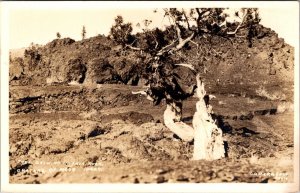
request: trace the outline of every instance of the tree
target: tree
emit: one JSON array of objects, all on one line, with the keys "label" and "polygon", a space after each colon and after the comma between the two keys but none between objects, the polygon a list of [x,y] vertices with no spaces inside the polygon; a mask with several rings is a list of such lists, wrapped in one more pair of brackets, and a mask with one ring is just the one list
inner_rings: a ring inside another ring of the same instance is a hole
[{"label": "tree", "polygon": [[[224,12],[225,8],[195,8],[187,10],[183,9],[169,8],[171,9],[164,9],[164,17],[168,18],[171,25],[161,34],[154,30],[150,31],[146,28],[145,33],[147,46],[135,48],[136,50],[141,49],[145,51],[153,51],[147,65],[145,73],[148,80],[148,90],[134,93],[146,94],[148,99],[152,100],[155,105],[159,104],[162,99],[166,100],[167,107],[164,113],[164,121],[165,125],[182,139],[186,141],[192,141],[194,138],[194,159],[218,159],[224,156],[224,148],[222,138],[222,132],[212,117],[212,111],[209,102],[210,95],[206,94],[203,83],[199,76],[199,72],[196,72],[193,65],[189,64],[175,64],[172,58],[178,55],[181,50],[186,48],[189,43],[199,46],[196,42],[192,41],[197,37],[207,37],[215,35],[230,38],[237,36],[247,38],[250,43],[252,38],[255,34],[255,27],[260,21],[258,13],[258,9],[248,8],[243,8],[237,12],[236,16],[239,20],[232,23],[227,22],[228,15]],[[193,95],[196,89],[199,100],[196,105],[197,109],[193,119],[193,128],[182,122],[182,101]],[[195,74],[195,84],[187,88],[183,88],[179,82],[180,78],[175,72],[178,67],[183,67],[187,68]],[[119,42],[126,41],[122,36],[118,36]],[[147,41],[152,36],[153,41]]]},{"label": "tree", "polygon": [[205,87],[204,89],[204,85],[198,73],[196,78],[197,84],[197,90],[196,94],[199,100],[196,104],[196,111],[193,117],[193,122],[192,122],[194,130],[194,148],[193,159],[195,160],[204,159],[209,160],[213,160],[225,157],[225,151],[224,144],[222,136],[222,130],[218,126],[213,118],[213,111],[211,106],[209,103],[211,96],[206,94]]},{"label": "tree", "polygon": [[11,64],[12,60],[12,54],[10,50],[9,55],[9,61]]},{"label": "tree", "polygon": [[31,71],[35,69],[38,64],[42,61],[42,56],[39,52],[39,48],[37,44],[34,44],[33,41],[27,49],[25,49],[24,54],[24,60],[25,58],[28,62],[28,70]]},{"label": "tree", "polygon": [[82,34],[82,40],[84,40],[86,36],[86,30],[85,26],[83,26],[81,36]]},{"label": "tree", "polygon": [[123,46],[131,47],[131,49],[135,49],[140,50],[139,48],[135,48],[130,45],[132,42],[133,44],[134,39],[131,33],[132,33],[133,28],[131,23],[124,23],[123,17],[119,15],[115,19],[115,24],[111,27],[110,31],[110,35],[113,39],[116,42],[122,45]]},{"label": "tree", "polygon": [[58,32],[57,31],[56,36],[59,40],[61,38],[61,34]]}]

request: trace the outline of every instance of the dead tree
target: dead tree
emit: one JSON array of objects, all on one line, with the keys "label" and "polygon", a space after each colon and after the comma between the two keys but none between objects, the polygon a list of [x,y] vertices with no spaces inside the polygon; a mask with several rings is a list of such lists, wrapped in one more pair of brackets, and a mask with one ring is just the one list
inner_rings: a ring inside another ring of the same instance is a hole
[{"label": "dead tree", "polygon": [[82,34],[82,40],[84,40],[86,36],[86,30],[85,26],[83,26],[81,36]]},{"label": "dead tree", "polygon": [[224,157],[225,152],[222,135],[222,130],[218,126],[212,116],[212,108],[209,102],[210,96],[206,94],[205,87],[204,89],[204,84],[200,78],[199,73],[196,78],[197,82],[197,89],[196,94],[199,100],[196,104],[196,111],[193,117],[194,139],[194,149],[193,160],[197,160],[201,159],[212,160],[218,159]]},{"label": "dead tree", "polygon": [[[152,72],[149,78],[149,87],[145,92],[147,96],[151,98],[154,104],[159,104],[163,98],[166,100],[166,109],[164,113],[164,124],[172,131],[179,136],[182,140],[187,141],[192,141],[194,137],[194,133],[193,128],[183,122],[182,121],[182,102],[188,98],[193,95],[197,85],[192,86],[187,89],[181,88],[172,70],[179,66],[186,66],[183,64],[176,64],[178,65],[170,64],[160,63],[159,59],[151,64],[155,64],[152,67]],[[165,66],[167,65],[171,66],[168,68]]]},{"label": "dead tree", "polygon": [[[164,113],[164,124],[184,141],[192,141],[194,138],[194,159],[205,159],[209,160],[218,159],[224,157],[224,147],[222,137],[222,132],[213,119],[211,115],[211,107],[209,104],[209,95],[206,94],[203,83],[198,74],[196,80],[196,84],[187,89],[183,89],[179,84],[173,71],[179,66],[183,66],[189,68],[196,74],[193,64],[175,64],[165,61],[169,58],[185,47],[190,42],[197,44],[193,40],[196,36],[211,35],[217,35],[225,37],[231,37],[236,35],[240,29],[244,29],[260,21],[258,14],[257,9],[241,9],[242,16],[241,20],[227,27],[226,22],[227,15],[223,13],[224,9],[216,8],[200,8],[190,9],[188,14],[184,9],[180,10],[175,8],[164,9],[165,17],[169,18],[170,23],[174,30],[175,34],[174,39],[166,45],[160,47],[152,57],[147,68],[148,90],[135,93],[145,94],[155,105],[159,104],[162,99],[166,99],[166,109]],[[197,109],[193,118],[193,128],[182,122],[182,102],[195,93],[197,87],[196,93],[199,100],[196,105]],[[155,48],[159,48],[159,41],[154,40],[157,42]]]}]

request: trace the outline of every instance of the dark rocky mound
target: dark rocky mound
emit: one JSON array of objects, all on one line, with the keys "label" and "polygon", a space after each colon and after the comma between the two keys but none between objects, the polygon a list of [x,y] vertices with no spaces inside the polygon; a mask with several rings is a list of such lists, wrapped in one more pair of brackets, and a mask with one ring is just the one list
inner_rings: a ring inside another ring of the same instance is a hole
[{"label": "dark rocky mound", "polygon": [[[184,50],[173,56],[174,61],[192,64],[201,74],[207,85],[207,89],[211,92],[223,93],[233,89],[236,95],[253,95],[257,94],[257,87],[261,86],[263,90],[282,90],[285,85],[293,85],[294,59],[294,48],[287,44],[271,29],[260,26],[255,37],[250,41],[243,37],[235,37],[225,38],[217,35],[213,36],[199,37],[195,41],[199,43],[198,49],[194,44],[187,45],[188,49]],[[34,85],[57,84],[66,84],[71,82],[99,84],[114,83],[137,85],[141,80],[141,75],[145,67],[145,58],[142,58],[139,51],[125,50],[110,39],[102,35],[76,42],[70,38],[60,39],[56,39],[42,47],[27,49],[23,58],[15,58],[10,61],[10,85]],[[177,70],[184,84],[191,82],[193,75],[181,69]],[[249,87],[253,87],[254,91],[249,91]]]}]

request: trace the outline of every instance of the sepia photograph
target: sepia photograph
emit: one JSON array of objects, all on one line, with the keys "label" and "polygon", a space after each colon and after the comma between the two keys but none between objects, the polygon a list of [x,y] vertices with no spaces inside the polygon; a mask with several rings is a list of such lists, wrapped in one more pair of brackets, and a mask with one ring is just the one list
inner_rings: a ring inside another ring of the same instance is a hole
[{"label": "sepia photograph", "polygon": [[[1,177],[2,185],[12,186],[44,184],[49,187],[66,184],[82,184],[106,186],[105,191],[113,191],[110,186],[120,186],[119,192],[132,190],[139,184],[145,185],[146,189],[137,190],[143,192],[152,192],[152,185],[159,191],[203,191],[201,185],[243,184],[278,185],[280,191],[299,192],[299,2],[266,2],[262,3],[238,2],[144,2],[113,2],[1,2]],[[213,191],[229,191],[221,187],[214,187]],[[173,188],[163,190],[163,184]],[[121,185],[129,185],[132,189],[126,189]],[[178,186],[188,189],[173,189]],[[17,187],[15,191],[25,191]]]}]

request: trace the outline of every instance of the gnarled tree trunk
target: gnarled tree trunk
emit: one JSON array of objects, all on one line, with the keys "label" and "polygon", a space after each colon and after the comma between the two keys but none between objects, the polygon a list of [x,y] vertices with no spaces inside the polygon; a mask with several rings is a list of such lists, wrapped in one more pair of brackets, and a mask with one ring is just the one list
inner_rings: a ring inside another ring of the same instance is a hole
[{"label": "gnarled tree trunk", "polygon": [[222,130],[218,127],[216,123],[213,119],[211,115],[212,111],[212,107],[209,104],[209,97],[206,93],[204,87],[204,83],[200,79],[199,73],[197,76],[197,91],[196,93],[199,100],[196,104],[196,111],[193,118],[194,136],[194,148],[193,159],[196,160],[203,159],[208,160],[212,160],[219,159],[225,156],[225,152],[224,145],[222,137]]},{"label": "gnarled tree trunk", "polygon": [[179,102],[177,103],[173,101],[171,102],[167,102],[167,106],[163,116],[164,118],[164,124],[173,132],[183,140],[188,142],[193,140],[194,136],[194,129],[188,125],[181,121],[182,117],[182,103]]}]

